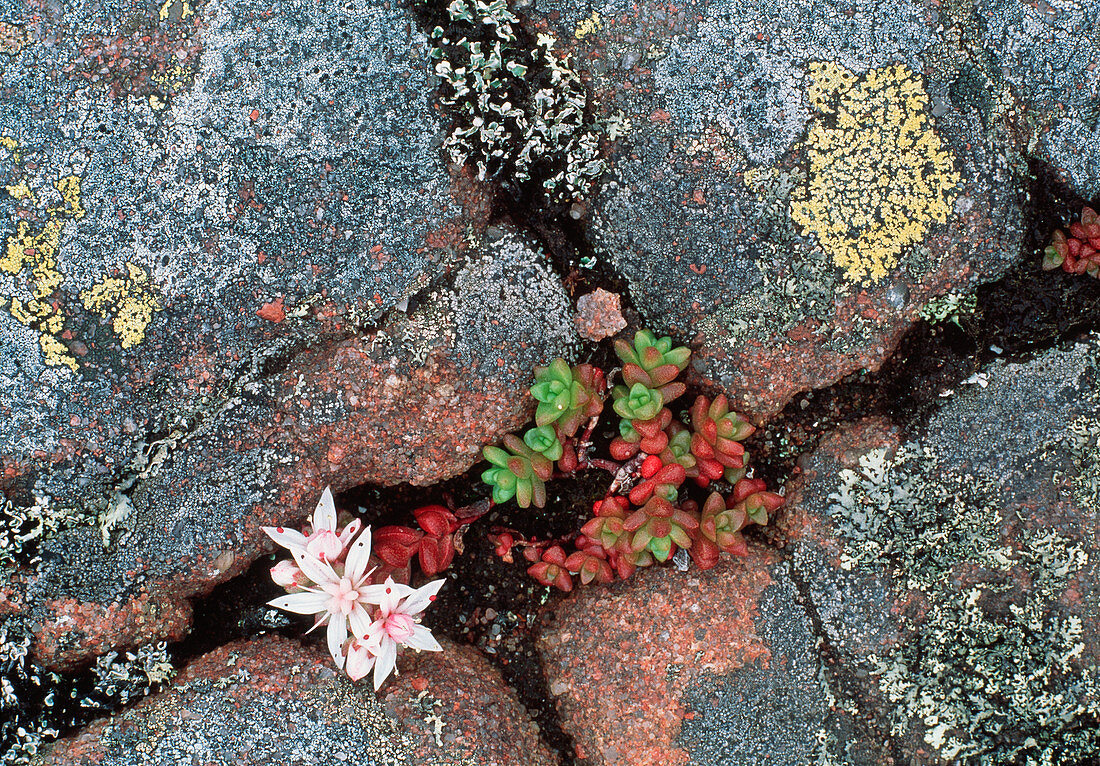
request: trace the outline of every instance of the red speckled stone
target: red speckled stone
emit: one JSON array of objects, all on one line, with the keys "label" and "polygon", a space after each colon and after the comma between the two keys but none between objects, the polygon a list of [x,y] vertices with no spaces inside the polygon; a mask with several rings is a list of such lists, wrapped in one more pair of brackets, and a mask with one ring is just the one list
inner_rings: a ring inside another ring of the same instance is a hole
[{"label": "red speckled stone", "polygon": [[575,322],[578,334],[590,340],[600,341],[617,333],[626,327],[627,323],[621,312],[620,295],[599,288],[594,291],[578,298]]},{"label": "red speckled stone", "polygon": [[[562,603],[539,644],[550,691],[557,697],[564,728],[574,736],[577,755],[601,766],[675,766],[706,761],[706,746],[684,733],[685,722],[709,714],[709,701],[698,699],[698,690],[714,682],[735,684],[739,672],[752,683],[762,679],[771,686],[794,683],[807,704],[807,722],[819,726],[823,703],[813,678],[814,661],[805,619],[794,602],[778,552],[752,544],[748,557],[723,559],[713,570],[681,572],[672,567],[654,567],[640,572],[626,582],[607,588],[581,588]],[[761,609],[767,592],[768,606]]]},{"label": "red speckled stone", "polygon": [[552,766],[556,761],[538,739],[537,730],[498,673],[475,650],[442,640],[443,653],[403,654],[397,662],[402,674],[390,678],[377,696],[367,678],[356,684],[337,672],[324,648],[273,635],[226,645],[190,663],[166,689],[116,716],[51,746],[41,766],[134,765],[150,766],[169,763],[299,764],[368,763],[386,766],[401,764],[461,764],[465,766]]}]

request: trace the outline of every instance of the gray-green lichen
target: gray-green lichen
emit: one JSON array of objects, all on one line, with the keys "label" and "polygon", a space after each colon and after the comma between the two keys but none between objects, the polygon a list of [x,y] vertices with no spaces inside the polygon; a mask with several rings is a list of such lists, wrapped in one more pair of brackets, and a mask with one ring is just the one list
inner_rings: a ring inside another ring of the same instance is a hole
[{"label": "gray-green lichen", "polygon": [[147,645],[123,653],[113,651],[99,658],[92,668],[78,675],[67,675],[48,670],[36,662],[31,655],[32,634],[25,620],[17,616],[10,616],[0,620],[0,766],[24,766],[32,762],[43,745],[56,739],[62,731],[86,723],[95,717],[110,713],[160,688],[175,672],[165,643]]},{"label": "gray-green lichen", "polygon": [[456,123],[442,143],[451,160],[459,165],[474,164],[479,179],[508,177],[520,183],[539,177],[547,194],[555,200],[583,199],[606,166],[599,154],[599,142],[603,131],[586,114],[586,93],[578,75],[572,70],[568,58],[556,52],[557,40],[548,34],[539,34],[531,47],[522,41],[519,20],[504,0],[453,0],[446,6],[447,26],[438,25],[431,31],[434,72],[442,81],[440,102],[451,111]]},{"label": "gray-green lichen", "polygon": [[1017,549],[1004,544],[1001,514],[989,499],[995,496],[983,482],[948,470],[931,449],[910,442],[892,455],[883,447],[862,455],[858,470],[842,470],[840,487],[830,496],[829,515],[845,546],[841,561],[844,568],[891,572],[900,599],[919,591],[925,604],[919,615],[904,617],[909,636],[869,661],[880,692],[893,706],[888,715],[894,736],[906,735],[913,727],[942,760],[950,763],[1051,765],[1081,763],[1100,755],[1100,669],[1083,661],[1083,625],[1080,617],[1062,612],[1056,604],[1075,574],[1088,563],[1088,554],[1080,544],[1049,530],[1024,532]]},{"label": "gray-green lichen", "polygon": [[[846,545],[841,560],[843,568],[879,571],[886,562],[896,578],[908,588],[920,590],[934,589],[960,560],[971,560],[990,568],[1003,568],[1011,563],[1011,550],[999,544],[1000,513],[994,508],[984,508],[980,488],[971,477],[960,477],[937,467],[936,455],[929,449],[913,443],[901,446],[892,457],[886,448],[874,449],[860,457],[858,470],[846,469],[840,472],[840,485],[830,497],[828,513]],[[927,477],[938,472],[935,482]]]},{"label": "gray-green lichen", "polygon": [[941,324],[949,322],[961,327],[960,318],[973,314],[977,306],[977,296],[973,294],[968,294],[953,292],[932,299],[919,309],[919,316],[930,324]]}]

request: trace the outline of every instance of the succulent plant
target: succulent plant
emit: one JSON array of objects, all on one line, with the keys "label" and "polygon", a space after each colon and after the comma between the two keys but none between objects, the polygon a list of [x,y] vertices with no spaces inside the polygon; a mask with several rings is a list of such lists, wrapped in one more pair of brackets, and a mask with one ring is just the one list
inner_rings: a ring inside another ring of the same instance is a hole
[{"label": "succulent plant", "polygon": [[1100,217],[1095,210],[1087,206],[1082,209],[1080,221],[1069,226],[1069,238],[1060,229],[1054,232],[1051,243],[1044,251],[1043,266],[1044,270],[1052,270],[1060,267],[1066,272],[1076,274],[1086,273],[1100,279]]},{"label": "succulent plant", "polygon": [[613,581],[614,574],[606,553],[599,545],[594,544],[581,548],[569,555],[566,559],[565,565],[571,573],[579,576],[582,584],[587,585],[594,581],[602,583],[609,583]]},{"label": "succulent plant", "polygon": [[628,514],[628,504],[627,499],[619,496],[612,496],[597,502],[594,506],[595,517],[586,522],[582,528],[582,533],[588,538],[597,542],[608,552],[617,549],[624,534],[623,524]]},{"label": "succulent plant", "polygon": [[545,482],[552,475],[553,465],[550,460],[530,448],[516,436],[507,433],[502,440],[507,450],[492,446],[483,447],[483,455],[493,466],[482,473],[482,480],[493,487],[492,496],[494,502],[498,504],[506,502],[514,497],[521,508],[526,508],[533,504],[537,507],[544,507],[546,500]]},{"label": "succulent plant", "polygon": [[741,479],[736,484],[733,491],[728,500],[731,510],[743,512],[751,523],[764,525],[768,523],[769,515],[783,505],[785,501],[781,495],[766,491],[766,483],[761,479]]},{"label": "succulent plant", "polygon": [[598,415],[602,410],[603,373],[591,365],[583,364],[571,368],[562,358],[556,358],[548,367],[537,367],[535,371],[536,382],[529,391],[538,402],[535,419],[537,426],[548,426],[554,424],[561,438],[572,436],[583,422]]},{"label": "succulent plant", "polygon": [[525,434],[523,440],[528,447],[541,454],[547,459],[553,461],[562,457],[563,447],[554,429],[549,426],[537,426],[528,430]]},{"label": "succulent plant", "polygon": [[690,411],[693,432],[691,450],[697,461],[698,478],[704,483],[723,478],[733,484],[744,475],[745,448],[739,443],[755,432],[755,428],[734,412],[730,411],[726,397],[720,394],[712,402],[702,395],[697,398]]},{"label": "succulent plant", "polygon": [[664,450],[660,452],[659,456],[663,464],[677,463],[684,467],[687,477],[693,477],[697,475],[697,459],[691,451],[692,432],[677,421],[672,421],[665,430],[668,440]]},{"label": "succulent plant", "polygon": [[633,386],[638,385],[661,392],[664,404],[670,402],[684,393],[687,386],[675,380],[686,367],[691,353],[687,347],[673,347],[671,338],[667,336],[658,339],[649,330],[640,330],[635,335],[632,345],[620,340],[615,343],[615,353],[623,363],[622,376],[624,383],[633,390]]},{"label": "succulent plant", "polygon": [[691,550],[692,557],[701,568],[706,569],[713,567],[717,562],[720,553],[725,552],[734,555],[747,555],[747,545],[740,531],[749,523],[745,509],[741,508],[733,509],[727,508],[726,500],[717,492],[712,492],[704,503],[701,514],[699,533]]},{"label": "succulent plant", "polygon": [[628,460],[641,450],[649,454],[658,454],[664,451],[668,444],[667,428],[673,423],[672,412],[666,407],[660,410],[655,417],[648,420],[633,420],[621,419],[619,426],[620,436],[615,438],[609,447],[612,457],[618,460]]},{"label": "succulent plant", "polygon": [[693,515],[677,507],[663,497],[654,496],[642,507],[633,512],[623,524],[625,531],[634,533],[631,539],[631,550],[637,552],[648,550],[657,561],[664,562],[671,556],[676,546],[688,549],[692,546],[692,534],[699,528],[699,522]]},{"label": "succulent plant", "polygon": [[557,544],[546,549],[541,556],[541,560],[530,566],[526,572],[543,585],[556,587],[566,593],[572,590],[573,584],[567,564],[567,557],[563,548]]},{"label": "succulent plant", "polygon": [[427,505],[414,510],[413,515],[424,532],[417,549],[419,565],[425,575],[432,576],[446,569],[452,561],[456,552],[453,534],[461,526],[454,513],[441,505]]},{"label": "succulent plant", "polygon": [[663,396],[659,391],[647,387],[640,383],[634,383],[629,389],[623,385],[616,386],[613,390],[614,403],[613,408],[620,417],[632,421],[645,421],[655,418],[660,412],[664,404]]},{"label": "succulent plant", "polygon": [[677,463],[663,464],[658,456],[651,455],[642,463],[641,474],[644,480],[632,489],[629,494],[630,502],[636,505],[642,505],[654,496],[661,497],[672,503],[676,501],[679,487],[686,478],[686,473],[683,467]]}]

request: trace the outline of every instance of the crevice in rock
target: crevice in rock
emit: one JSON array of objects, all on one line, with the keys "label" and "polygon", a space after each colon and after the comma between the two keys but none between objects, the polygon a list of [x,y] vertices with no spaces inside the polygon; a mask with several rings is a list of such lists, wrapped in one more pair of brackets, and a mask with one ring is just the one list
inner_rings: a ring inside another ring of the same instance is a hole
[{"label": "crevice in rock", "polygon": [[888,743],[895,763],[900,764],[905,762],[899,745],[894,738],[885,736],[882,724],[872,714],[857,683],[843,674],[844,658],[835,648],[813,598],[813,592],[809,582],[802,575],[789,555],[785,555],[789,575],[796,588],[798,603],[803,607],[810,622],[811,632],[817,642],[816,653],[824,682],[828,685],[829,693],[838,698],[841,703],[850,702],[861,713],[856,723],[864,729],[864,734],[873,735],[873,741]]},{"label": "crevice in rock", "polygon": [[948,320],[934,324],[921,320],[913,326],[878,372],[856,372],[832,386],[800,394],[777,416],[751,437],[748,446],[760,475],[781,486],[793,474],[798,457],[814,449],[821,436],[839,426],[870,416],[886,417],[907,432],[916,433],[946,398],[968,385],[981,385],[980,372],[995,360],[1024,361],[1041,352],[1070,343],[1088,333],[1100,331],[1100,280],[1041,269],[1041,254],[1053,231],[1076,219],[1084,201],[1056,182],[1053,175],[1041,162],[1031,162],[1032,184],[1027,212],[1026,238],[1016,265],[1001,279],[978,287],[974,311],[959,314],[956,322]]}]

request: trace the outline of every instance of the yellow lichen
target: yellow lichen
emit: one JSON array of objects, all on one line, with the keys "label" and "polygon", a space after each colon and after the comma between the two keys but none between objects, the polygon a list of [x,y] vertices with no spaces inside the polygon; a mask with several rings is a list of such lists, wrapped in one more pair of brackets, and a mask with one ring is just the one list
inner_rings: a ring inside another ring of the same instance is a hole
[{"label": "yellow lichen", "polygon": [[3,148],[10,152],[14,152],[18,146],[18,142],[13,138],[6,136],[0,136],[0,148]]},{"label": "yellow lichen", "polygon": [[580,23],[574,31],[574,37],[579,40],[602,29],[602,24],[600,14],[594,11],[591,16]]},{"label": "yellow lichen", "polygon": [[132,348],[144,339],[146,329],[152,318],[153,313],[163,308],[147,272],[134,264],[127,264],[127,277],[106,277],[80,294],[85,309],[98,312],[104,318],[113,313],[112,328],[119,337],[123,348]]},{"label": "yellow lichen", "polygon": [[63,178],[55,183],[55,187],[61,195],[64,202],[68,209],[61,209],[51,210],[51,212],[60,212],[71,217],[75,220],[83,218],[86,212],[81,203],[81,179],[77,176],[71,175]]},{"label": "yellow lichen", "polygon": [[35,199],[34,194],[27,184],[25,180],[17,184],[6,185],[4,188],[13,199],[20,200],[28,200],[33,203]]},{"label": "yellow lichen", "polygon": [[164,21],[169,19],[174,5],[178,5],[180,9],[176,18],[181,20],[191,16],[194,12],[188,0],[167,0],[160,6],[159,16],[160,20]]},{"label": "yellow lichen", "polygon": [[[61,197],[62,203],[46,209],[46,219],[40,228],[34,228],[26,221],[18,222],[15,233],[8,237],[0,254],[0,271],[15,275],[29,268],[29,288],[32,299],[25,301],[11,295],[6,307],[15,320],[38,332],[45,363],[50,366],[65,366],[75,371],[78,364],[57,336],[63,331],[65,316],[60,304],[52,298],[65,279],[57,264],[57,255],[65,219],[80,219],[86,212],[81,203],[79,177],[67,176],[53,184]],[[5,188],[15,198],[36,201],[36,197],[25,181]],[[13,152],[18,145],[13,139],[0,138],[0,145]]]},{"label": "yellow lichen", "polygon": [[852,282],[878,281],[897,265],[904,249],[923,240],[933,222],[944,223],[951,210],[952,192],[961,180],[952,155],[933,130],[928,113],[928,98],[918,76],[905,65],[893,64],[858,75],[836,63],[811,63],[808,97],[815,112],[805,143],[808,166],[807,182],[792,193],[790,214],[806,235],[815,234],[823,249]]}]

